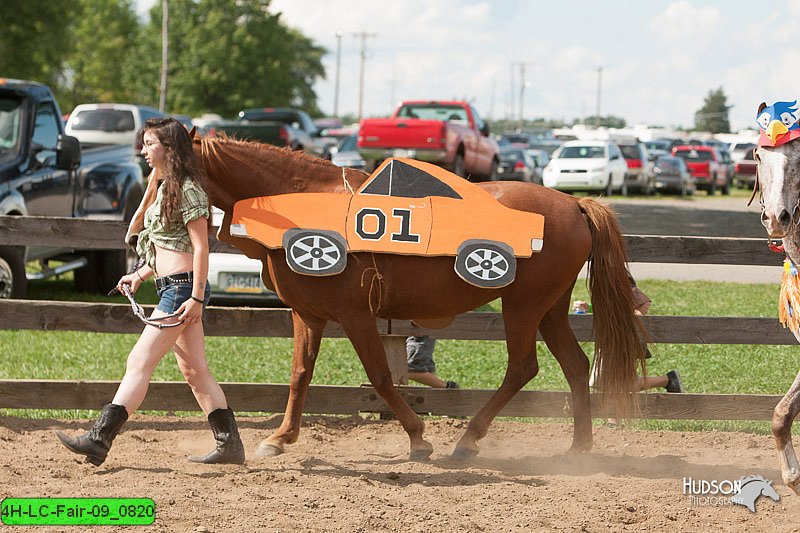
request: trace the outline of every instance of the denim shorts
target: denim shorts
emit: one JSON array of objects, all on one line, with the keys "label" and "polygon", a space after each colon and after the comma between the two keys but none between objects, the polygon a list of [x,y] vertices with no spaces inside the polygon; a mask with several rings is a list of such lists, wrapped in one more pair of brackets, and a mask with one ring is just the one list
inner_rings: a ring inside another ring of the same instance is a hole
[{"label": "denim shorts", "polygon": [[[168,314],[176,312],[181,305],[192,296],[193,285],[190,281],[185,283],[174,283],[157,290],[160,300],[157,309]],[[211,293],[210,285],[206,281],[203,306],[207,306],[209,302]]]}]

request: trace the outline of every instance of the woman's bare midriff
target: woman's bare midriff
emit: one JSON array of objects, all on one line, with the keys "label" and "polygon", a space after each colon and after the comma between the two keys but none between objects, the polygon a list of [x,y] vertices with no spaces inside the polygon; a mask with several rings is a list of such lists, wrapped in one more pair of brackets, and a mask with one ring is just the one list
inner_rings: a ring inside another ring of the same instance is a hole
[{"label": "woman's bare midriff", "polygon": [[160,277],[193,270],[193,254],[190,252],[181,252],[167,249],[154,245],[156,258],[156,275]]}]

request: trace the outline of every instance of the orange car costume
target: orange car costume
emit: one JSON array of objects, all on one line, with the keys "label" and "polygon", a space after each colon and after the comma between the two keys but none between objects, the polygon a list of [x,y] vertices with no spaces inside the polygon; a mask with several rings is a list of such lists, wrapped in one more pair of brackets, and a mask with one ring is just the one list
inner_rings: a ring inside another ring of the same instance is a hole
[{"label": "orange car costume", "polygon": [[239,201],[234,205],[230,234],[253,239],[269,248],[285,248],[287,264],[299,274],[323,276],[339,274],[346,266],[348,252],[371,252],[426,256],[456,256],[454,269],[465,282],[481,287],[502,287],[514,281],[517,257],[527,257],[542,250],[544,219],[542,215],[512,209],[502,205],[486,191],[435,165],[409,159],[388,159],[352,195],[331,193],[297,193],[259,197]]}]

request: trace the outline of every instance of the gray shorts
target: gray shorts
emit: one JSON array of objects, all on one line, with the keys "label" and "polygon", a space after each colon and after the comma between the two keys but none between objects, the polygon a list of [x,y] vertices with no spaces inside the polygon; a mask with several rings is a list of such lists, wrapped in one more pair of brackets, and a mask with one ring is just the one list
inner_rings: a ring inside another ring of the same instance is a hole
[{"label": "gray shorts", "polygon": [[409,336],[406,340],[408,370],[411,372],[426,372],[435,373],[436,367],[433,356],[436,340],[427,336]]}]

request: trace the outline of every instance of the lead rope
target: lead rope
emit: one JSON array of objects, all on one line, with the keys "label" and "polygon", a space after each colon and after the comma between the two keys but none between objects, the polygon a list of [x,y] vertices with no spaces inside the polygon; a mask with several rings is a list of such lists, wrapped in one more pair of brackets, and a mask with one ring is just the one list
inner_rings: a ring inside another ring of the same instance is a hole
[{"label": "lead rope", "polygon": [[343,184],[345,191],[352,195],[356,194],[355,193],[352,187],[346,177],[346,168],[342,166],[342,176]]},{"label": "lead rope", "polygon": [[[382,274],[378,271],[375,259],[375,255],[371,253],[373,264],[373,266],[367,268],[362,272],[361,281],[361,287],[364,287],[364,278],[369,271],[375,271],[370,281],[370,285],[368,293],[368,301],[371,315],[376,316],[377,312],[380,311],[382,302],[382,288],[383,278]],[[377,283],[377,309],[374,309],[372,303],[373,297],[372,299],[373,290],[375,287]]]}]

